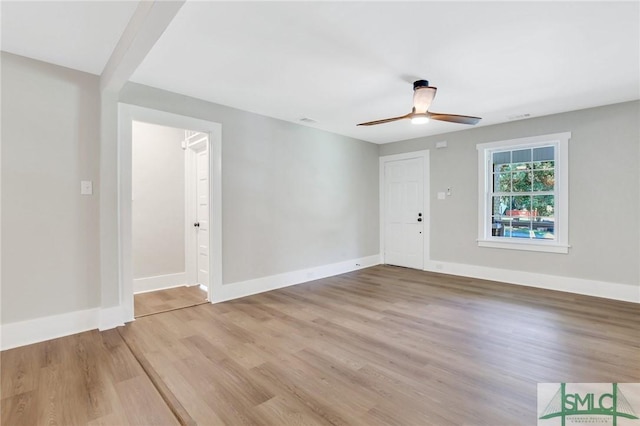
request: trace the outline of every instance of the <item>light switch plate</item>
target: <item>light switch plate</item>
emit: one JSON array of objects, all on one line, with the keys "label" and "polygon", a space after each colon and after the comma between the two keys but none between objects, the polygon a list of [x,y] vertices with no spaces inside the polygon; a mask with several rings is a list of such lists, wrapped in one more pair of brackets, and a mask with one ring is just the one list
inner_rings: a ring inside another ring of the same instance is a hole
[{"label": "light switch plate", "polygon": [[82,182],[81,180],[81,195],[91,195],[93,194],[92,181],[87,180],[83,180]]}]

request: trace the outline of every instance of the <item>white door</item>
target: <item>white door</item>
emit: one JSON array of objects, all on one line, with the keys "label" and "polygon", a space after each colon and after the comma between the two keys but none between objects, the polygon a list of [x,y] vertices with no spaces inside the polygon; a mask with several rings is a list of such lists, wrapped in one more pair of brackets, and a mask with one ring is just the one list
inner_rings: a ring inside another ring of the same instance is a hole
[{"label": "white door", "polygon": [[209,187],[209,172],[208,174],[209,155],[208,144],[201,150],[196,152],[196,169],[197,183],[196,185],[197,213],[196,223],[198,224],[197,229],[197,282],[201,285],[209,287]]},{"label": "white door", "polygon": [[424,225],[426,221],[424,209],[424,158],[412,158],[404,160],[391,161],[385,162],[384,173],[385,190],[384,221],[384,260],[386,264],[419,269],[424,269]]}]

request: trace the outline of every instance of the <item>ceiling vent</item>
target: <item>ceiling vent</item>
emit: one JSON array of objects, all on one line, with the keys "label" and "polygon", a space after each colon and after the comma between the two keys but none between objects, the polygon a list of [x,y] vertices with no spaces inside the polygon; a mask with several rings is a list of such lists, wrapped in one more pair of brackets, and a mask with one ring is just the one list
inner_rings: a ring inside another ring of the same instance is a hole
[{"label": "ceiling vent", "polygon": [[529,118],[533,115],[529,113],[522,113],[524,114],[520,114],[508,115],[507,118],[509,120],[518,120],[522,119]]}]

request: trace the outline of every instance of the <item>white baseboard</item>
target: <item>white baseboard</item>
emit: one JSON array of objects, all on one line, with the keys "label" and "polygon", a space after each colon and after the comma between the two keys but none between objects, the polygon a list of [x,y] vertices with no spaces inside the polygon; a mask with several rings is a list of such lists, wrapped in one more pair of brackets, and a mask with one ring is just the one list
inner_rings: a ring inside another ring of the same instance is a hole
[{"label": "white baseboard", "polygon": [[134,294],[160,290],[187,285],[187,281],[186,272],[178,273],[134,279],[133,282],[133,286]]},{"label": "white baseboard", "polygon": [[98,328],[101,331],[111,329],[123,325],[127,322],[133,321],[134,319],[132,314],[127,314],[123,306],[115,306],[108,308],[104,308],[100,310]]},{"label": "white baseboard", "polygon": [[[90,309],[18,322],[3,324],[0,329],[0,351],[9,349],[95,329],[104,330],[113,328],[133,320],[133,313],[127,312],[122,305],[102,309],[98,308]],[[376,265],[380,263],[380,256],[376,255],[363,258],[302,270],[231,284],[223,285],[221,290],[214,293],[214,302],[220,302],[292,285],[335,275]],[[178,284],[173,285],[183,274],[173,274],[165,276],[142,279],[149,282],[161,283],[162,287],[153,289],[167,288],[184,285],[184,280]],[[151,289],[143,291],[154,291]]]},{"label": "white baseboard", "polygon": [[511,270],[473,265],[436,261],[430,261],[424,269],[428,271],[462,276],[528,286],[610,299],[631,302],[640,303],[640,285],[636,285],[599,281],[578,278],[543,274],[523,271]]},{"label": "white baseboard", "polygon": [[61,337],[94,329],[98,327],[100,308],[89,309],[12,323],[2,324],[1,328],[0,349],[4,350]]},{"label": "white baseboard", "polygon": [[[424,269],[429,271],[548,289],[636,303],[640,303],[640,286],[526,272],[447,262],[430,261]],[[122,305],[103,309],[95,308],[18,322],[3,324],[0,329],[0,351],[65,336],[98,328],[102,330],[113,328],[133,320],[133,314],[126,312]],[[213,294],[214,303],[229,300],[340,274],[380,264],[381,260],[379,254],[358,259],[229,284],[224,285]]]},{"label": "white baseboard", "polygon": [[5,350],[66,336],[94,329],[104,330],[111,329],[133,320],[133,316],[128,317],[121,305],[103,309],[95,308],[11,323],[2,324],[0,334],[0,350]]},{"label": "white baseboard", "polygon": [[380,255],[374,255],[367,257],[311,268],[274,275],[246,281],[222,285],[219,289],[214,288],[213,295],[213,303],[221,302],[260,293],[310,281],[328,277],[380,264]]}]

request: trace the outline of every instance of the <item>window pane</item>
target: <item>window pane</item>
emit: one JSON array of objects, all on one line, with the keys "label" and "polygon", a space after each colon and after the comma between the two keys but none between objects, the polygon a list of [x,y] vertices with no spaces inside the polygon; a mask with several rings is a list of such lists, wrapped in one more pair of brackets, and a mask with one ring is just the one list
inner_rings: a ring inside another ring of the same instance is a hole
[{"label": "window pane", "polygon": [[552,191],[554,188],[555,178],[553,169],[534,171],[533,174],[534,181],[533,182],[533,191]]},{"label": "window pane", "polygon": [[511,166],[512,170],[517,171],[526,171],[531,169],[532,167],[532,163],[513,163]]},{"label": "window pane", "polygon": [[492,218],[492,221],[491,236],[496,237],[502,237],[504,236],[505,228],[505,223],[509,223],[509,221],[504,220],[502,216],[496,216]]},{"label": "window pane", "polygon": [[495,173],[494,176],[494,181],[493,192],[511,192],[511,173]]},{"label": "window pane", "polygon": [[511,209],[519,212],[517,216],[527,216],[527,212],[531,211],[531,196],[513,196],[512,199],[512,204]]},{"label": "window pane", "polygon": [[533,162],[540,161],[554,161],[554,152],[555,150],[553,146],[547,146],[549,147],[533,148]]},{"label": "window pane", "polygon": [[494,196],[492,204],[492,211],[494,216],[498,217],[507,213],[505,212],[509,209],[510,203],[510,198],[512,197],[506,196]]},{"label": "window pane", "polygon": [[524,163],[531,162],[532,157],[531,156],[531,149],[524,149],[526,150],[522,150],[512,151],[512,163]]},{"label": "window pane", "polygon": [[495,237],[505,237],[505,231],[511,227],[511,219],[509,216],[505,216],[510,208],[511,202],[511,196],[494,196],[492,203],[493,207],[492,226],[491,235]]},{"label": "window pane", "polygon": [[513,238],[525,238],[527,239],[532,238],[531,224],[530,221],[522,221],[514,220],[511,230],[510,235]]},{"label": "window pane", "polygon": [[535,220],[533,224],[535,236],[538,239],[555,239],[555,220],[554,216],[555,208],[555,200],[553,195],[537,195],[532,197],[532,206],[536,215]]},{"label": "window pane", "polygon": [[532,176],[531,172],[513,172],[512,177],[512,192],[530,192],[532,189]]},{"label": "window pane", "polygon": [[533,165],[534,170],[543,169],[554,169],[554,161],[543,161],[541,162],[534,162]]},{"label": "window pane", "polygon": [[555,239],[555,223],[552,217],[536,217],[532,225],[534,236],[534,238],[539,239]]},{"label": "window pane", "polygon": [[547,217],[553,217],[555,212],[554,195],[537,195],[532,197],[532,206],[534,211],[537,212],[536,216]]},{"label": "window pane", "polygon": [[506,151],[504,152],[494,152],[493,155],[493,162],[495,165],[502,164],[511,163],[511,153],[510,151]]}]

